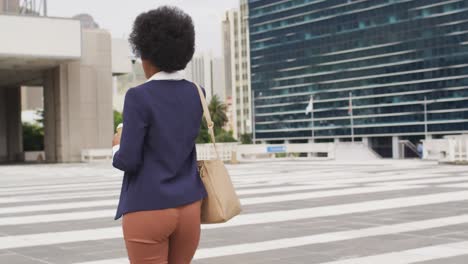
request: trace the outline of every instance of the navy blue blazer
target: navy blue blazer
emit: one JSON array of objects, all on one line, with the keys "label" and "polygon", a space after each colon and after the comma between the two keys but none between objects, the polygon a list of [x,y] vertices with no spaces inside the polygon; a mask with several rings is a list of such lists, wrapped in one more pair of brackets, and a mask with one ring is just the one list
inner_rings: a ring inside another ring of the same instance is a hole
[{"label": "navy blue blazer", "polygon": [[192,203],[202,199],[207,195],[197,169],[196,144],[195,142],[199,132],[203,111],[198,92],[194,84],[185,80],[152,80],[137,87],[128,90],[125,97],[123,115],[123,127],[120,148],[115,154],[113,160],[113,166],[125,172],[121,192],[119,203],[115,219],[119,219],[124,214],[139,211],[173,208]]}]

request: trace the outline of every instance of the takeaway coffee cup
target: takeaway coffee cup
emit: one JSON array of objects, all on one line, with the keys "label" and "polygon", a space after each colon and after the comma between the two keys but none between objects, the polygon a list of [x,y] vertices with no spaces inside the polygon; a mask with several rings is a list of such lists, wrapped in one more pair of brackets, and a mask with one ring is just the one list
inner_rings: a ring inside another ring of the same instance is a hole
[{"label": "takeaway coffee cup", "polygon": [[123,125],[122,123],[121,123],[117,126],[116,131],[119,136],[120,138],[121,136]]}]

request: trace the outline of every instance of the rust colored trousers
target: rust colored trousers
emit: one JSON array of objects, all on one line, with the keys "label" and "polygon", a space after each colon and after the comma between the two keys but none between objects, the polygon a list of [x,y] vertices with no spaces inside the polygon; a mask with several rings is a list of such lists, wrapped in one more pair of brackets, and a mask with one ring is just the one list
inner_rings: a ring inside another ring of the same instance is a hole
[{"label": "rust colored trousers", "polygon": [[129,258],[131,264],[189,264],[193,257],[199,244],[200,234],[200,216],[201,200],[194,203],[180,207],[161,210],[143,211],[125,214],[122,223],[125,242]]}]

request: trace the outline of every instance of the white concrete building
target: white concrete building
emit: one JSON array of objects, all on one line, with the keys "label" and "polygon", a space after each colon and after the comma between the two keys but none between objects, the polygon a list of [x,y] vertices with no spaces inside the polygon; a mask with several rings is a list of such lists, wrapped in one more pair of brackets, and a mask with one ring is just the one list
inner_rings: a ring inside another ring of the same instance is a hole
[{"label": "white concrete building", "polygon": [[135,60],[131,67],[130,73],[121,75],[114,76],[114,87],[113,106],[115,111],[123,112],[123,108],[125,96],[126,92],[131,88],[135,87],[142,84],[147,80],[145,75],[143,69],[141,61]]},{"label": "white concrete building", "polygon": [[81,160],[81,150],[92,148],[110,148],[113,131],[112,98],[112,67],[111,36],[107,31],[98,29],[82,29],[80,21],[70,19],[20,15],[21,7],[18,0],[0,0],[0,71],[0,162],[19,162],[24,160],[24,153],[22,143],[21,106],[21,86],[38,86],[43,87],[45,126],[45,157],[47,162],[76,162]]},{"label": "white concrete building", "polygon": [[202,54],[195,54],[194,56],[187,66],[185,70],[185,75],[188,80],[195,82],[199,84],[205,88],[207,94],[207,98],[210,99],[215,93],[221,101],[225,102],[226,96],[224,61],[223,59],[218,57],[214,57],[211,53],[204,53]]},{"label": "white concrete building", "polygon": [[218,96],[222,102],[226,103],[227,98],[226,97],[226,91],[225,70],[225,64],[224,59],[219,57],[216,57],[212,59],[212,92]]},{"label": "white concrete building", "polygon": [[225,59],[227,97],[232,97],[233,107],[233,123],[234,135],[239,138],[241,134],[252,133],[252,117],[251,94],[250,69],[248,13],[248,6],[246,0],[241,0],[239,9],[236,9],[226,12],[225,17],[222,23],[223,35],[223,51]]},{"label": "white concrete building", "polygon": [[188,64],[185,70],[185,74],[187,79],[191,81],[195,82],[205,88],[208,100],[213,95],[212,86],[212,58],[211,54],[195,54],[192,59]]}]

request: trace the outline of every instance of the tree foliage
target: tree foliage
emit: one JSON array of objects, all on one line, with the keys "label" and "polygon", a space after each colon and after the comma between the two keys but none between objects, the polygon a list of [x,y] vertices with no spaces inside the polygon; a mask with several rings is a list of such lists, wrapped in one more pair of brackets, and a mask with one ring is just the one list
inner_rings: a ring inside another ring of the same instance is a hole
[{"label": "tree foliage", "polygon": [[[222,103],[217,95],[214,95],[211,99],[208,105],[208,108],[210,112],[211,117],[214,124],[214,129],[216,136],[217,142],[238,142],[234,139],[232,131],[225,131],[223,128],[228,121],[228,118],[226,112],[228,107],[223,103]],[[207,120],[203,120],[200,130],[199,135],[196,142],[199,143],[207,143],[211,142],[206,121]]]},{"label": "tree foliage", "polygon": [[237,142],[237,141],[233,136],[233,131],[229,131],[223,130],[217,134],[216,135],[216,141],[219,142]]},{"label": "tree foliage", "polygon": [[123,118],[122,113],[118,112],[119,111],[114,110],[113,114],[114,118],[114,131],[116,131],[117,126],[121,123],[123,122]]},{"label": "tree foliage", "polygon": [[44,131],[43,127],[37,124],[27,123],[26,122],[22,124],[23,128],[23,145],[24,151],[40,151],[44,150]]},{"label": "tree foliage", "polygon": [[36,111],[38,118],[34,120],[37,122],[33,123],[24,122],[22,123],[23,135],[23,147],[24,151],[44,151],[44,111],[41,109]]},{"label": "tree foliage", "polygon": [[242,134],[240,140],[242,144],[253,144],[252,134]]}]

